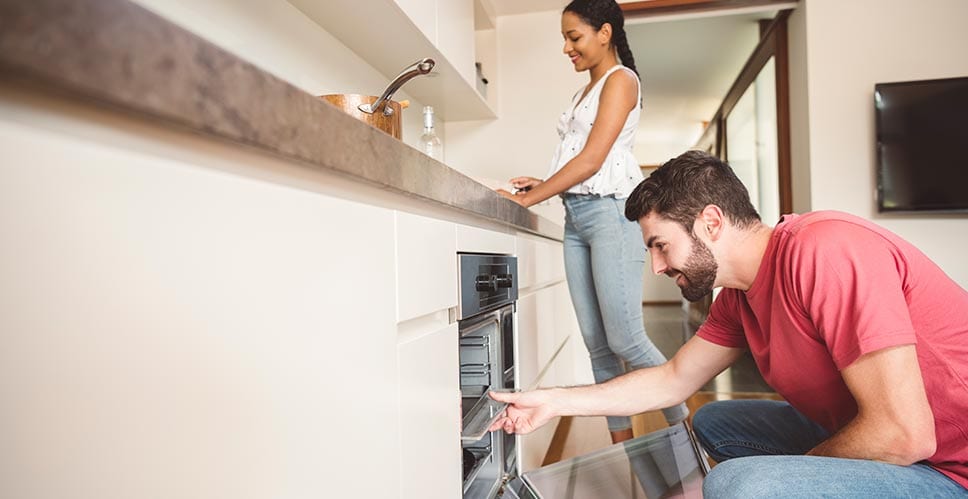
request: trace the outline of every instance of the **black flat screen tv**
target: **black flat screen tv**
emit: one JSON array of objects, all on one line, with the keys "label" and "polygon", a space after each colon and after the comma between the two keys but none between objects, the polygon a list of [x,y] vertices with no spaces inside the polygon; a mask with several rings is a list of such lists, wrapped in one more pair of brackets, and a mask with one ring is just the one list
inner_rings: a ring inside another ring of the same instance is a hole
[{"label": "black flat screen tv", "polygon": [[968,213],[968,77],[875,84],[877,201],[879,212],[909,212]]}]

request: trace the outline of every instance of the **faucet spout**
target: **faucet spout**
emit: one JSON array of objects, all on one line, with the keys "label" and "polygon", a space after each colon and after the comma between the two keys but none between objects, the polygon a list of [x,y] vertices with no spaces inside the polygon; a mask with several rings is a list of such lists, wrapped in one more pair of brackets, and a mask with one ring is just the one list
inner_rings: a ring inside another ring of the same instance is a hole
[{"label": "faucet spout", "polygon": [[390,83],[378,99],[372,104],[362,104],[357,108],[361,111],[368,114],[372,114],[383,108],[383,115],[388,116],[393,115],[393,108],[385,104],[390,100],[392,96],[404,83],[417,76],[428,74],[435,67],[435,61],[430,58],[424,58],[414,63],[402,70],[400,74]]}]

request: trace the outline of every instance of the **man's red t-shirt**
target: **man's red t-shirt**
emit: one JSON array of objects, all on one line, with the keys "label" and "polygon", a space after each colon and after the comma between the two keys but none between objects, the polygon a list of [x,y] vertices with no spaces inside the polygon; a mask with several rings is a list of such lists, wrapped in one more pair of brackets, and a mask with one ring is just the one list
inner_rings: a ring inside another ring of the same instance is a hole
[{"label": "man's red t-shirt", "polygon": [[785,215],[775,228],[757,274],[748,292],[725,288],[712,305],[709,316],[697,334],[705,340],[727,347],[749,348],[765,380],[796,409],[832,433],[838,431],[856,416],[857,405],[839,373],[863,354],[894,346],[915,344],[928,399],[934,416],[938,450],[927,462],[968,489],[968,294],[920,251],[896,235],[861,218],[839,212],[823,211],[801,215]]}]

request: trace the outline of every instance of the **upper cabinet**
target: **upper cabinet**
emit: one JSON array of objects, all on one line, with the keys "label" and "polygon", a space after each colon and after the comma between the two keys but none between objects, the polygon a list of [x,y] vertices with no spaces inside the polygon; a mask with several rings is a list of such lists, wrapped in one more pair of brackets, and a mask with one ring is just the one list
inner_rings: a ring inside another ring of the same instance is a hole
[{"label": "upper cabinet", "polygon": [[[437,46],[447,60],[453,61],[458,72],[465,81],[475,84],[475,71],[474,0],[438,0],[436,4],[437,8]],[[396,0],[411,2],[415,0]]]},{"label": "upper cabinet", "polygon": [[[475,28],[475,11],[487,12],[474,4],[490,0],[287,0],[293,5],[386,76],[388,84],[403,68],[422,58],[429,57],[436,61],[436,67],[430,76],[417,77],[405,84],[401,90],[424,104],[434,106],[436,114],[445,121],[492,119],[496,114],[486,98],[478,89],[475,63],[477,56]],[[360,89],[360,93],[377,93],[383,89]]]}]

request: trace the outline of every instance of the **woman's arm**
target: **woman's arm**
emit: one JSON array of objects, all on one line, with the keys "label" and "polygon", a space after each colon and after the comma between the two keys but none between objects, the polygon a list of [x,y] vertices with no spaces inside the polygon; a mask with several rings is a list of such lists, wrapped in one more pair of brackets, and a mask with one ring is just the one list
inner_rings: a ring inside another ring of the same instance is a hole
[{"label": "woman's arm", "polygon": [[588,139],[583,149],[557,172],[544,182],[534,185],[531,190],[513,195],[501,193],[525,207],[531,206],[563,192],[594,175],[601,167],[624,125],[630,111],[638,104],[638,83],[634,76],[623,70],[611,74],[605,82],[600,98],[598,111]]}]

